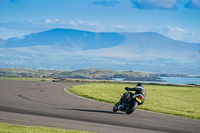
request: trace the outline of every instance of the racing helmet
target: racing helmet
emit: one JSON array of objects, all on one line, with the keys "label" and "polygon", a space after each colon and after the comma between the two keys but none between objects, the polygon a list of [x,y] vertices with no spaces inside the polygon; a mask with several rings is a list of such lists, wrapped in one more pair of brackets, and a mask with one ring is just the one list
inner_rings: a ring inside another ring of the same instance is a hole
[{"label": "racing helmet", "polygon": [[137,83],[137,85],[135,86],[143,87],[143,84],[141,83]]}]

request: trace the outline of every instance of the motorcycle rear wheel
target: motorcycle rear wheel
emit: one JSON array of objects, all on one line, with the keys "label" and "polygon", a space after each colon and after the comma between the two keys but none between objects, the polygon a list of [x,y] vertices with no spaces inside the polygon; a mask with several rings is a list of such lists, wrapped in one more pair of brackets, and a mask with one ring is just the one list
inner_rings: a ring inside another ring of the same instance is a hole
[{"label": "motorcycle rear wheel", "polygon": [[128,114],[132,114],[130,113],[134,112],[138,105],[138,102],[134,101],[134,102],[131,106],[131,107],[126,110],[125,113]]}]

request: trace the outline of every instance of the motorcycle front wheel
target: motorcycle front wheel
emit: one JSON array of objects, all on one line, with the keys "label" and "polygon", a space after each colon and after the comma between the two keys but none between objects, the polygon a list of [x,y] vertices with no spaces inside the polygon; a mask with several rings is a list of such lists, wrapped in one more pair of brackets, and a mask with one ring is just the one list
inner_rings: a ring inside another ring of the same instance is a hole
[{"label": "motorcycle front wheel", "polygon": [[118,103],[116,103],[113,108],[113,112],[117,112],[118,110]]},{"label": "motorcycle front wheel", "polygon": [[129,108],[124,112],[127,114],[132,114],[130,113],[134,112],[138,105],[138,102],[134,101],[132,105],[131,104],[130,108]]}]

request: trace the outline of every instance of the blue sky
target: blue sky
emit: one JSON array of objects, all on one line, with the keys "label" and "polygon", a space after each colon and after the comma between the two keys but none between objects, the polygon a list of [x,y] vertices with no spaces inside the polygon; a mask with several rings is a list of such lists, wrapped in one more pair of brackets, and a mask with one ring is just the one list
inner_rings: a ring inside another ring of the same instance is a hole
[{"label": "blue sky", "polygon": [[0,0],[0,38],[6,39],[10,37],[21,37],[27,34],[38,32],[55,28],[67,28],[98,32],[157,32],[174,39],[189,42],[200,43],[200,0]]}]

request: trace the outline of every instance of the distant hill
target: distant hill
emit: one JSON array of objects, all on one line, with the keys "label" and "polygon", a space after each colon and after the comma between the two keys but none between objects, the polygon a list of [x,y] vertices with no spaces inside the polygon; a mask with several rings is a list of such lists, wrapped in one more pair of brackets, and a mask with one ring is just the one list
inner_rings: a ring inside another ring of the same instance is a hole
[{"label": "distant hill", "polygon": [[170,62],[189,63],[196,63],[200,61],[200,44],[181,42],[183,41],[177,41],[169,38],[157,33],[153,32],[145,32],[143,33],[118,33],[121,35],[125,38],[124,42],[121,43],[121,44],[114,47],[101,49],[102,50],[89,50],[84,53],[86,53],[92,55],[104,56],[109,57],[117,57],[121,58],[138,60],[143,61],[148,61],[149,63],[154,62],[166,61]]},{"label": "distant hill", "polygon": [[122,72],[110,70],[100,69],[84,69],[72,71],[68,71],[42,70],[25,69],[17,68],[0,68],[0,76],[14,77],[18,77],[45,78],[53,78],[60,79],[67,78],[84,79],[88,79],[107,80],[111,80],[114,78],[119,78],[130,81],[162,81],[161,79],[157,77],[150,74],[138,72],[130,71],[124,71]]},{"label": "distant hill", "polygon": [[78,50],[82,50],[95,49],[111,47],[118,45],[124,41],[124,37],[116,33],[97,33],[84,31],[69,29],[53,29],[51,30],[38,33],[34,33],[27,35],[22,39],[14,38],[7,39],[3,46],[5,48],[21,47],[25,47],[43,45],[49,45],[62,46],[67,47],[74,48]]},{"label": "distant hill", "polygon": [[27,35],[22,38],[10,38],[6,40],[0,40],[0,68],[4,67],[15,68],[26,68],[37,69],[41,68],[45,69],[72,70],[91,68],[100,68],[114,70],[130,70],[147,72],[166,73],[178,73],[200,75],[200,43],[190,43],[174,40],[157,33],[153,32],[129,33],[118,33],[96,32],[83,31],[70,29],[57,29],[59,28]]}]

